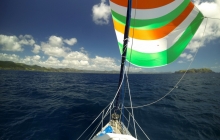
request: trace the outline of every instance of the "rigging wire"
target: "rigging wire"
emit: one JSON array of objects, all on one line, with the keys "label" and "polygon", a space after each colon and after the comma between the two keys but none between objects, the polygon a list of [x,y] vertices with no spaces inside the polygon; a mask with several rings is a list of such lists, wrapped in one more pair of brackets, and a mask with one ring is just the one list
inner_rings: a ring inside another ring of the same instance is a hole
[{"label": "rigging wire", "polygon": [[[198,48],[195,53],[193,57],[193,60],[192,60],[187,68],[187,69],[179,80],[171,90],[162,97],[155,101],[147,104],[145,105],[138,106],[132,107],[132,108],[139,108],[149,106],[158,102],[163,99],[173,91],[178,85],[182,80],[188,71],[196,56],[198,52],[199,48]],[[203,39],[205,32],[208,20],[208,18],[207,18],[204,30],[202,36],[203,40],[204,38]],[[201,46],[202,41],[201,41],[199,46]],[[127,108],[131,108],[131,107],[124,107]]]},{"label": "rigging wire", "polygon": [[[143,130],[136,120],[134,118],[135,124],[136,122],[138,126],[142,132],[146,137],[148,140],[150,140],[150,139],[147,135]],[[131,114],[131,113],[126,109],[128,112],[130,116]],[[133,117],[133,116],[132,115],[132,117]]]},{"label": "rigging wire", "polygon": [[[199,49],[195,52],[193,59],[190,63],[187,69],[180,79],[179,80],[171,90],[162,97],[159,99],[155,101],[145,105],[139,106],[132,107],[134,106],[132,106],[132,102],[130,93],[130,89],[128,80],[128,76],[127,74],[129,74],[130,64],[132,63],[129,63],[129,65],[127,69],[126,74],[128,86],[129,94],[131,105],[131,107],[123,107],[130,113],[127,109],[127,108],[131,108],[132,110],[131,116],[133,117],[134,124],[134,128],[135,126],[135,121],[139,127],[148,139],[149,139],[148,137],[141,128],[140,126],[134,118],[134,116],[133,109],[135,108],[139,108],[149,106],[158,102],[164,98],[168,95],[174,90],[184,77],[189,69],[194,60],[194,58],[195,58],[197,54]],[[98,118],[102,113],[104,113],[103,111],[109,106],[108,110],[107,110],[105,115],[104,115],[103,119],[107,116],[109,111],[110,111],[113,104],[115,100],[116,96],[120,89],[122,85],[122,84],[123,83],[121,82],[119,87],[111,103],[104,108],[103,110],[98,116],[89,126],[79,137],[77,140],[81,139],[80,138],[88,129]],[[206,18],[207,18],[205,27],[204,31],[202,35],[202,39],[204,36],[205,30],[207,25],[208,19],[215,19],[220,20],[219,18],[203,17]],[[131,59],[132,53],[133,39],[134,33],[134,29],[133,27],[132,37],[131,50],[129,58]],[[135,10],[134,17],[133,21],[134,19],[134,25],[132,26],[135,26],[136,8]],[[137,137],[136,132],[136,128],[135,127],[135,131],[136,139]],[[122,81],[125,79],[124,78],[124,73],[123,76]],[[126,38],[129,42],[129,38],[130,37]],[[126,44],[126,49],[124,50],[127,50],[127,46]],[[137,4],[137,0],[136,1],[136,6]],[[201,46],[201,41],[200,44],[199,46]],[[125,73],[125,70],[124,71]]]},{"label": "rigging wire", "polygon": [[220,18],[215,18],[209,17],[205,17],[203,18],[215,19],[220,20]]},{"label": "rigging wire", "polygon": [[132,113],[133,122],[134,126],[135,136],[137,138],[136,128],[134,120],[135,120],[134,117],[133,107],[132,109],[133,106],[131,96],[129,83],[127,70],[126,72],[126,76],[128,88],[130,100],[131,109]]},{"label": "rigging wire", "polygon": [[[88,129],[85,129],[83,133],[76,139],[79,140],[82,136],[91,126],[99,117],[102,113],[103,111],[100,112],[100,113],[94,120],[87,128]],[[105,110],[110,104],[106,106],[103,110]]]}]

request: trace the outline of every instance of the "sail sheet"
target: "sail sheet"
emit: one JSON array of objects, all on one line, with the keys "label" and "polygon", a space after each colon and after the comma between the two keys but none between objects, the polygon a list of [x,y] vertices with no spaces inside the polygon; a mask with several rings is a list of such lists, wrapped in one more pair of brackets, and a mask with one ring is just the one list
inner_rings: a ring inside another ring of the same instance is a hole
[{"label": "sail sheet", "polygon": [[[179,57],[186,47],[194,35],[201,23],[204,18],[202,14],[194,5],[190,0],[132,0],[132,6],[129,35],[129,42],[127,47],[127,51],[126,60],[133,64],[137,66],[144,67],[157,67],[166,65],[172,62]],[[124,34],[126,19],[126,14],[127,10],[128,0],[110,0],[111,11],[114,27],[116,34],[120,51],[122,53]]]}]

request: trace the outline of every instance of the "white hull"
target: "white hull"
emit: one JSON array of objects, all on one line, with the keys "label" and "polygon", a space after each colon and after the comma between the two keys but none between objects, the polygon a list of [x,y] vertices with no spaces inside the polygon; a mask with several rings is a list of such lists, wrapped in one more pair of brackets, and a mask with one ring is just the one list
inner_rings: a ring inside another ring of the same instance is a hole
[{"label": "white hull", "polygon": [[118,134],[110,133],[108,133],[104,135],[99,137],[94,138],[91,140],[138,140],[136,139],[130,135]]},{"label": "white hull", "polygon": [[104,126],[102,130],[103,131],[98,132],[96,136],[94,136],[92,140],[138,140],[132,136],[128,130],[124,125],[123,123],[118,123],[120,122],[112,120]]}]

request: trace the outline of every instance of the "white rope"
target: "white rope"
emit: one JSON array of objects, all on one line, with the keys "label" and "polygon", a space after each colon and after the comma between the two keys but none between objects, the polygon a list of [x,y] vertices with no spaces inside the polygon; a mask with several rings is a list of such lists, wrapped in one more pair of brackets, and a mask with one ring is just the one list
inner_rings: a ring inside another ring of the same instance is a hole
[{"label": "white rope", "polygon": [[130,114],[129,116],[127,128],[129,128],[130,120]]},{"label": "white rope", "polygon": [[94,128],[90,133],[85,139],[86,139],[90,136],[89,140],[92,136],[92,131],[94,135],[95,130],[96,132],[97,126],[98,128],[100,124],[99,124],[95,127]]},{"label": "white rope", "polygon": [[97,130],[100,125],[101,125],[101,120],[100,122],[97,126],[95,130],[94,132],[93,130],[93,132],[89,139],[90,140],[94,134]]},{"label": "white rope", "polygon": [[147,135],[143,130],[136,120],[135,121],[144,135],[145,135],[148,140],[150,140],[150,139]]},{"label": "white rope", "polygon": [[[95,119],[87,128],[78,138],[77,140],[79,140],[81,137],[91,126],[99,117],[102,113],[102,111]],[[104,107],[107,108],[109,106]]]},{"label": "white rope", "polygon": [[102,121],[102,125],[101,132],[103,129],[103,123],[104,117],[103,119],[104,111],[103,109],[102,115],[102,119],[101,123]]},{"label": "white rope", "polygon": [[[158,102],[163,99],[173,91],[178,85],[182,80],[188,71],[196,56],[198,52],[199,48],[198,47],[198,51],[197,49],[193,57],[193,60],[192,60],[187,68],[187,69],[179,80],[171,90],[162,97],[155,101],[145,105],[138,106],[132,107],[132,108],[139,108],[149,106]],[[202,36],[203,39],[205,31],[207,25],[208,19],[208,17],[206,23]],[[202,42],[202,40],[199,45],[200,47]],[[131,108],[131,107],[124,107],[127,108]]]},{"label": "white rope", "polygon": [[[142,132],[146,137],[148,140],[150,140],[150,139],[147,135],[143,130],[136,120],[134,118],[135,124],[136,122],[138,126]],[[129,113],[129,115],[131,115],[133,117],[130,112],[126,109]],[[125,118],[127,119],[126,116]]]},{"label": "white rope", "polygon": [[[124,74],[125,70],[124,69],[122,80],[119,87],[118,88],[118,89],[111,103],[105,107],[106,108],[102,110],[105,110],[109,105],[108,111],[107,109],[105,116],[104,114],[104,119],[106,117],[111,109],[112,106],[119,91],[122,85],[124,78]],[[102,111],[98,116],[87,128],[78,138],[77,140],[79,140],[82,136],[89,128],[90,126],[91,128],[91,126],[97,119],[100,115],[101,115]]]},{"label": "white rope", "polygon": [[[123,113],[124,118],[128,121],[129,121],[125,115]],[[130,115],[132,118],[132,115],[130,113],[131,112],[127,112],[129,113],[129,117],[130,119]],[[133,130],[135,129],[131,126],[131,127]],[[127,128],[128,130],[128,127]]]},{"label": "white rope", "polygon": [[107,111],[106,112],[105,117],[104,115],[104,119],[107,115],[107,114],[109,111],[114,102],[115,99],[122,85],[124,78],[124,73],[123,71],[123,76],[119,87],[111,103],[110,104],[110,105]]},{"label": "white rope", "polygon": [[205,17],[203,18],[215,19],[220,20],[220,18],[215,18],[209,17]]},{"label": "white rope", "polygon": [[[133,118],[134,129],[135,133],[135,137],[137,138],[136,127],[134,121],[134,114],[132,106],[133,107],[131,96],[129,82],[127,72],[126,70],[126,75],[128,88],[129,95],[131,108],[132,112],[132,117],[133,115],[132,119]],[[130,122],[130,117],[129,120]]]},{"label": "white rope", "polygon": [[[104,115],[104,119],[107,116],[109,111],[110,111],[111,107],[112,106],[117,95],[117,94],[119,91],[122,85],[122,82],[124,80],[124,74],[123,74],[122,80],[119,87],[111,103],[105,107],[105,109],[102,110],[105,110],[109,106],[108,110],[106,111],[106,114]],[[89,129],[89,127],[91,127],[92,124],[96,121],[103,111],[98,116],[87,128],[79,137],[77,140],[79,140],[86,131]],[[92,135],[94,134],[94,133]],[[123,72],[124,73],[124,72]],[[94,131],[95,132],[95,131]]]},{"label": "white rope", "polygon": [[[94,134],[97,130],[98,128],[101,124],[101,122],[102,124],[105,117],[101,116],[103,117],[102,121],[100,121],[95,130],[94,132],[93,130],[93,132],[89,139],[93,138],[91,137],[94,136]],[[104,114],[104,110],[100,113]],[[110,112],[109,111],[109,113],[110,113]],[[108,115],[108,114],[107,113],[107,115]],[[103,129],[103,126],[102,127]],[[102,130],[101,129],[101,131],[102,131]]]},{"label": "white rope", "polygon": [[[142,132],[146,137],[148,140],[150,140],[150,139],[147,135],[143,130],[140,125],[139,125],[135,119],[134,118],[135,122],[135,124],[136,122],[138,126]],[[129,115],[129,116],[133,117],[130,112],[126,109],[128,111]],[[127,117],[123,115],[127,121],[128,121]],[[133,127],[133,129],[134,129],[134,128]]]}]

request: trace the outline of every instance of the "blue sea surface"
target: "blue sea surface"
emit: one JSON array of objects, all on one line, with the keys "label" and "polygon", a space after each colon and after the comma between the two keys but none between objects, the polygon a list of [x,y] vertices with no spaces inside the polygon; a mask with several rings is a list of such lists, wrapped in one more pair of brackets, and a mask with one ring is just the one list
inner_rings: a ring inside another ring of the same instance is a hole
[{"label": "blue sea surface", "polygon": [[[117,90],[119,76],[116,74],[95,74],[38,72],[16,71],[2,71],[0,73],[0,140],[76,140],[80,135],[109,103],[113,98]],[[135,118],[145,132],[151,140],[157,140],[161,139],[166,140],[220,140],[220,74],[211,73],[207,74],[186,74],[186,75],[175,90],[162,100],[150,106],[142,108],[134,109]],[[183,74],[131,74],[129,77],[131,93],[132,94],[133,106],[148,104],[162,97],[173,88]],[[137,129],[139,140],[146,140],[145,136]],[[83,140],[88,138],[86,135],[81,138]]]}]

